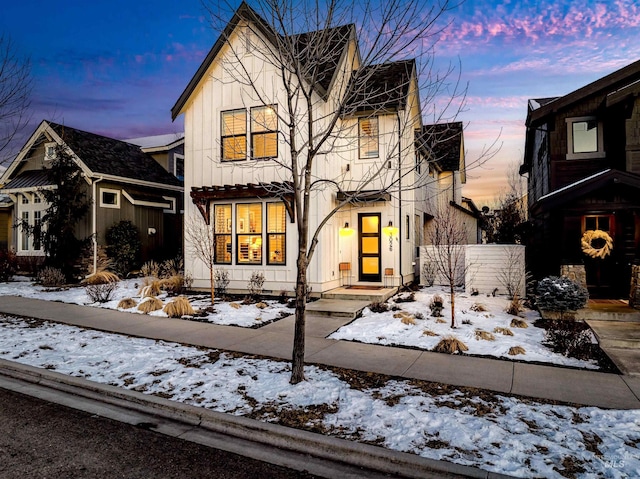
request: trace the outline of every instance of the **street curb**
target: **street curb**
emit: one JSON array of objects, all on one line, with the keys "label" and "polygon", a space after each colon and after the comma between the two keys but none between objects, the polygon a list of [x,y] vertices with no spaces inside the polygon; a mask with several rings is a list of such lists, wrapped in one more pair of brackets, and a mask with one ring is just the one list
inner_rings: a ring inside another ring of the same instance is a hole
[{"label": "street curb", "polygon": [[0,375],[133,411],[200,428],[212,432],[326,460],[409,478],[444,477],[460,477],[498,479],[512,477],[467,466],[420,457],[415,455],[323,435],[209,410],[145,394],[66,375],[45,369],[0,359]]}]

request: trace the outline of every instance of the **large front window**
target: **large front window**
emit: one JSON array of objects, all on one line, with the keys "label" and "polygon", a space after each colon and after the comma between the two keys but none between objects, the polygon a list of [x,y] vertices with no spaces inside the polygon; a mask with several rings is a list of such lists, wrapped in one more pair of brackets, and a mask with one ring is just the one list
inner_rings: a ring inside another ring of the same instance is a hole
[{"label": "large front window", "polygon": [[235,110],[222,112],[222,130],[221,134],[222,150],[222,161],[245,160],[247,155],[246,120],[246,109]]},{"label": "large front window", "polygon": [[253,203],[251,204],[237,204],[236,209],[237,264],[262,264],[262,203]]},{"label": "large front window", "polygon": [[271,264],[280,265],[285,264],[286,258],[286,211],[283,203],[267,203],[267,247],[268,253],[267,264]]},{"label": "large front window", "polygon": [[231,211],[231,205],[215,205],[214,210],[214,215],[215,221],[214,225],[215,243],[215,264],[231,264],[232,247],[231,236],[231,228],[232,224]]},{"label": "large front window", "polygon": [[277,107],[275,106],[267,106],[251,108],[251,130],[252,152],[252,158],[259,159],[273,158],[278,156],[278,151],[277,144],[278,136],[277,132],[278,128]]},{"label": "large front window", "polygon": [[379,156],[378,117],[372,117],[370,118],[359,118],[359,158],[376,158]]}]

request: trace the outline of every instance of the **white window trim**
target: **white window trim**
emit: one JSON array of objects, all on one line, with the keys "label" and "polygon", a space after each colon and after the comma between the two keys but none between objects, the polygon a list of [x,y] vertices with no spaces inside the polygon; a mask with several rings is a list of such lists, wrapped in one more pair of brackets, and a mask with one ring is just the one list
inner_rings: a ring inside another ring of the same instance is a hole
[{"label": "white window trim", "polygon": [[[596,116],[584,116],[580,117],[576,117],[566,118],[567,138],[567,151],[566,158],[567,160],[580,159],[597,159],[607,157],[604,151],[603,136],[603,126],[602,122],[597,120]],[[594,152],[577,153],[573,153],[573,123],[588,121],[593,121],[597,121],[597,139],[598,151]]]},{"label": "white window trim", "polygon": [[178,159],[182,159],[183,163],[183,177],[184,175],[184,154],[176,153],[174,153],[173,170],[173,174],[177,179],[177,161]]},{"label": "white window trim", "polygon": [[176,198],[165,196],[162,197],[170,203],[170,207],[168,208],[163,209],[163,213],[175,214],[177,209],[176,204]]},{"label": "white window trim", "polygon": [[[46,143],[45,144],[45,151],[44,160],[46,161],[50,161],[54,160],[57,156],[57,154],[55,148],[57,147],[57,143],[55,142],[48,142]],[[53,156],[49,156],[47,152],[47,151],[49,147],[53,147],[54,148],[54,152]]]},{"label": "white window trim", "polygon": [[[100,207],[107,208],[116,209],[120,209],[120,190],[113,189],[107,188],[99,188],[99,203]],[[103,200],[103,193],[114,193],[116,196],[116,203],[112,204],[104,203]]]},{"label": "white window trim", "polygon": [[[34,249],[34,241],[33,237],[28,237],[27,242],[27,249],[23,249],[23,239],[25,235],[21,228],[17,228],[17,233],[16,256],[44,256],[45,254],[42,244],[39,250]],[[35,222],[35,213],[40,212],[42,220],[46,209],[46,204],[42,203],[38,204],[31,201],[27,204],[18,203],[16,214],[19,221],[22,221],[24,212],[27,212],[29,216],[28,221],[29,225],[33,226]],[[38,193],[25,193],[25,195],[34,195]]]}]

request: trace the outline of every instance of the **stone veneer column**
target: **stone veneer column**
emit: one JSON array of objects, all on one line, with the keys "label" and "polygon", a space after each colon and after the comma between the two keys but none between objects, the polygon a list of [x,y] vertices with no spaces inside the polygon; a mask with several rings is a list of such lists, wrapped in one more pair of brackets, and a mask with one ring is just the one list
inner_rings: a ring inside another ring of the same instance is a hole
[{"label": "stone veneer column", "polygon": [[561,270],[560,274],[562,277],[566,277],[575,282],[581,285],[586,288],[587,287],[585,266],[581,264],[572,264],[574,265],[563,264],[561,266]]},{"label": "stone veneer column", "polygon": [[630,306],[636,309],[640,309],[640,265],[632,265],[631,274],[631,280],[629,300],[629,306]]}]

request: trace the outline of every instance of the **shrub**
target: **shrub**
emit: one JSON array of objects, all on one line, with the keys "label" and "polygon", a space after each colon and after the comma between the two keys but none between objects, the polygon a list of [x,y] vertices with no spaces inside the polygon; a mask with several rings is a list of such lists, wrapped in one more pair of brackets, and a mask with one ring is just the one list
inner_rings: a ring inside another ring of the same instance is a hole
[{"label": "shrub", "polygon": [[107,283],[88,284],[85,288],[85,292],[92,302],[96,303],[104,303],[110,301],[112,296],[114,292],[118,286],[117,282],[105,282]]},{"label": "shrub", "polygon": [[163,305],[162,301],[155,297],[151,296],[149,297],[145,297],[140,303],[137,308],[140,312],[141,311],[146,314],[155,311],[162,309]]},{"label": "shrub", "polygon": [[386,312],[390,309],[389,308],[388,304],[384,302],[374,301],[369,307],[370,310],[375,313],[381,313]]},{"label": "shrub", "polygon": [[229,278],[229,272],[224,269],[216,269],[214,273],[214,288],[215,296],[220,298],[224,298],[227,294],[227,289],[230,281]]},{"label": "shrub", "polygon": [[473,322],[472,321],[468,319],[464,319],[463,321],[462,319],[462,324],[465,325],[473,325]]},{"label": "shrub", "polygon": [[118,309],[130,309],[136,306],[136,301],[131,298],[125,298],[120,301],[117,306]]},{"label": "shrub", "polygon": [[508,350],[508,354],[513,356],[514,355],[522,355],[526,354],[526,352],[524,348],[520,346],[513,346]]},{"label": "shrub", "polygon": [[136,226],[130,221],[126,220],[116,223],[107,230],[105,237],[107,244],[107,252],[112,262],[113,268],[120,276],[125,277],[135,266],[139,258],[142,247],[142,244],[139,238],[139,232]]},{"label": "shrub", "polygon": [[10,281],[17,270],[17,259],[15,254],[11,250],[5,249],[0,249],[0,282],[5,282]]},{"label": "shrub", "polygon": [[579,359],[588,359],[591,357],[592,339],[591,333],[589,328],[586,324],[577,322],[561,320],[549,321],[546,325],[545,337],[543,344],[549,347],[555,352],[569,357],[573,357]]},{"label": "shrub", "polygon": [[462,352],[468,351],[468,347],[464,343],[458,339],[454,337],[445,337],[434,347],[433,351],[435,352],[451,354],[464,353]]},{"label": "shrub", "polygon": [[247,288],[249,292],[250,299],[255,302],[260,300],[263,291],[263,287],[265,280],[264,274],[262,272],[254,271],[249,279],[247,284]]},{"label": "shrub", "polygon": [[47,287],[57,287],[62,286],[66,283],[66,279],[65,275],[61,269],[49,266],[43,268],[39,271],[37,276],[36,281],[40,284]]},{"label": "shrub", "polygon": [[437,269],[435,263],[429,262],[422,265],[422,279],[423,283],[427,286],[433,286],[435,279]]},{"label": "shrub", "polygon": [[518,318],[513,318],[511,321],[510,326],[514,328],[524,328],[524,329],[528,328],[528,324],[523,320]]},{"label": "shrub", "polygon": [[394,300],[397,303],[411,302],[415,302],[415,294],[416,293],[412,292],[406,296],[402,297],[399,297]]},{"label": "shrub", "polygon": [[168,293],[173,295],[181,293],[184,288],[185,281],[182,274],[179,274],[168,277],[166,277],[160,280],[160,287]]},{"label": "shrub", "polygon": [[425,319],[423,314],[420,312],[418,312],[414,314],[415,319],[421,320]]},{"label": "shrub", "polygon": [[538,284],[536,302],[538,309],[556,311],[563,313],[567,311],[576,310],[585,306],[588,300],[588,291],[582,286],[565,277],[559,277],[552,276],[542,279]]},{"label": "shrub", "polygon": [[183,296],[175,298],[165,306],[163,310],[169,317],[176,318],[180,318],[186,315],[194,315],[195,313],[188,299]]},{"label": "shrub", "polygon": [[429,304],[429,309],[430,307],[432,317],[442,317],[442,313],[444,306],[444,301],[441,296],[436,294],[432,298]]}]

